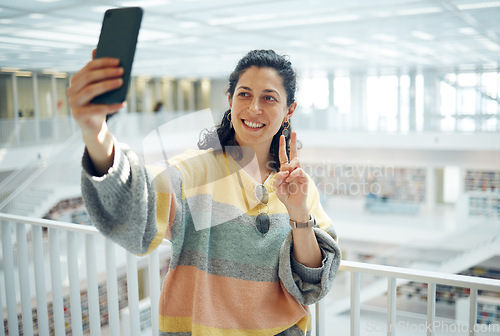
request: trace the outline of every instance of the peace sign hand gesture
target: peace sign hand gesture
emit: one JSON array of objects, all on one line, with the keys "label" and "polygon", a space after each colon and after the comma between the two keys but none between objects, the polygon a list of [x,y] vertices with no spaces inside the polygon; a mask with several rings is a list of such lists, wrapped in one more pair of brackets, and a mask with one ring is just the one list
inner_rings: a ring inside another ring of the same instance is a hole
[{"label": "peace sign hand gesture", "polygon": [[298,221],[307,221],[309,218],[309,211],[307,207],[308,179],[304,171],[301,167],[297,154],[297,136],[296,132],[292,132],[290,146],[290,161],[286,153],[286,144],[284,135],[280,136],[279,150],[280,170],[277,174],[274,183],[274,187],[276,191],[278,199],[284,204],[287,209],[291,219]]}]

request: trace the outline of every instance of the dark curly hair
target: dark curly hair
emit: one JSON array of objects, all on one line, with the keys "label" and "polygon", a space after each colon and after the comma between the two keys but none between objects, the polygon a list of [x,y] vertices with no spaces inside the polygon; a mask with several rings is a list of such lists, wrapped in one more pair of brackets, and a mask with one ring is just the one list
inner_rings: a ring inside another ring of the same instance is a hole
[{"label": "dark curly hair", "polygon": [[[295,94],[297,86],[296,74],[287,56],[279,55],[274,50],[252,50],[245,55],[238,63],[236,67],[229,77],[229,86],[227,92],[231,97],[233,96],[236,86],[242,74],[249,68],[253,66],[261,68],[270,68],[275,70],[281,76],[287,96],[287,107],[295,102]],[[234,130],[230,125],[230,121],[228,116],[231,111],[230,109],[225,112],[219,125],[213,130],[206,129],[201,133],[198,145],[199,149],[206,149],[218,147],[219,142],[224,153],[227,147],[237,148],[238,144],[235,138],[235,134]],[[268,167],[276,171],[280,169],[279,156],[279,139],[283,129],[283,124],[273,138],[270,147],[271,160]],[[287,155],[289,156],[290,146],[291,124],[285,135]],[[236,155],[241,158],[241,150]]]}]

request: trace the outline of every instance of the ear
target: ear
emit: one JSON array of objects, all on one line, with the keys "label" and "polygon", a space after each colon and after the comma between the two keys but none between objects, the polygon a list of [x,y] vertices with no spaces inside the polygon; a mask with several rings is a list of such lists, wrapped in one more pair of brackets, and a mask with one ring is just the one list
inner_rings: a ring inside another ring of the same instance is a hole
[{"label": "ear", "polygon": [[231,96],[228,92],[228,99],[229,107],[231,110],[232,106],[232,101]]},{"label": "ear", "polygon": [[287,112],[285,117],[284,120],[288,121],[292,116],[295,111],[297,104],[298,103],[294,102],[287,108]]}]

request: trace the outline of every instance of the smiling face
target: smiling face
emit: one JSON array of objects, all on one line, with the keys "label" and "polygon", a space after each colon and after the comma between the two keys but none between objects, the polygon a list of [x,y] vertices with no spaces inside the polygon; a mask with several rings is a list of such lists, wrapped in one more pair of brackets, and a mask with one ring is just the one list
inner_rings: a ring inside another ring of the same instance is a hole
[{"label": "smiling face", "polygon": [[239,145],[252,148],[256,152],[263,150],[269,151],[270,145],[273,137],[279,130],[283,121],[288,120],[292,115],[296,106],[296,102],[287,107],[287,98],[286,93],[281,76],[273,68],[251,66],[240,77],[237,83],[233,96],[228,98],[231,111],[231,118],[235,133],[235,138]]}]

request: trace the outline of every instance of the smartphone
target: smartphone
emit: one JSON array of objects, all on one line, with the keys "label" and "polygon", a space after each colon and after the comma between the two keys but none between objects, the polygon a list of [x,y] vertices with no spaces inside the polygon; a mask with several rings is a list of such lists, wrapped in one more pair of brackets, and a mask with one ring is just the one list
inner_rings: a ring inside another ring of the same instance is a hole
[{"label": "smartphone", "polygon": [[129,85],[132,66],[136,48],[138,36],[143,14],[142,8],[138,7],[126,7],[107,10],[104,15],[102,26],[95,56],[94,58],[111,57],[120,59],[120,66],[124,68],[123,81],[123,85],[119,88],[115,90],[107,92],[93,99],[91,103],[102,104],[111,104],[120,103],[126,100]]}]

